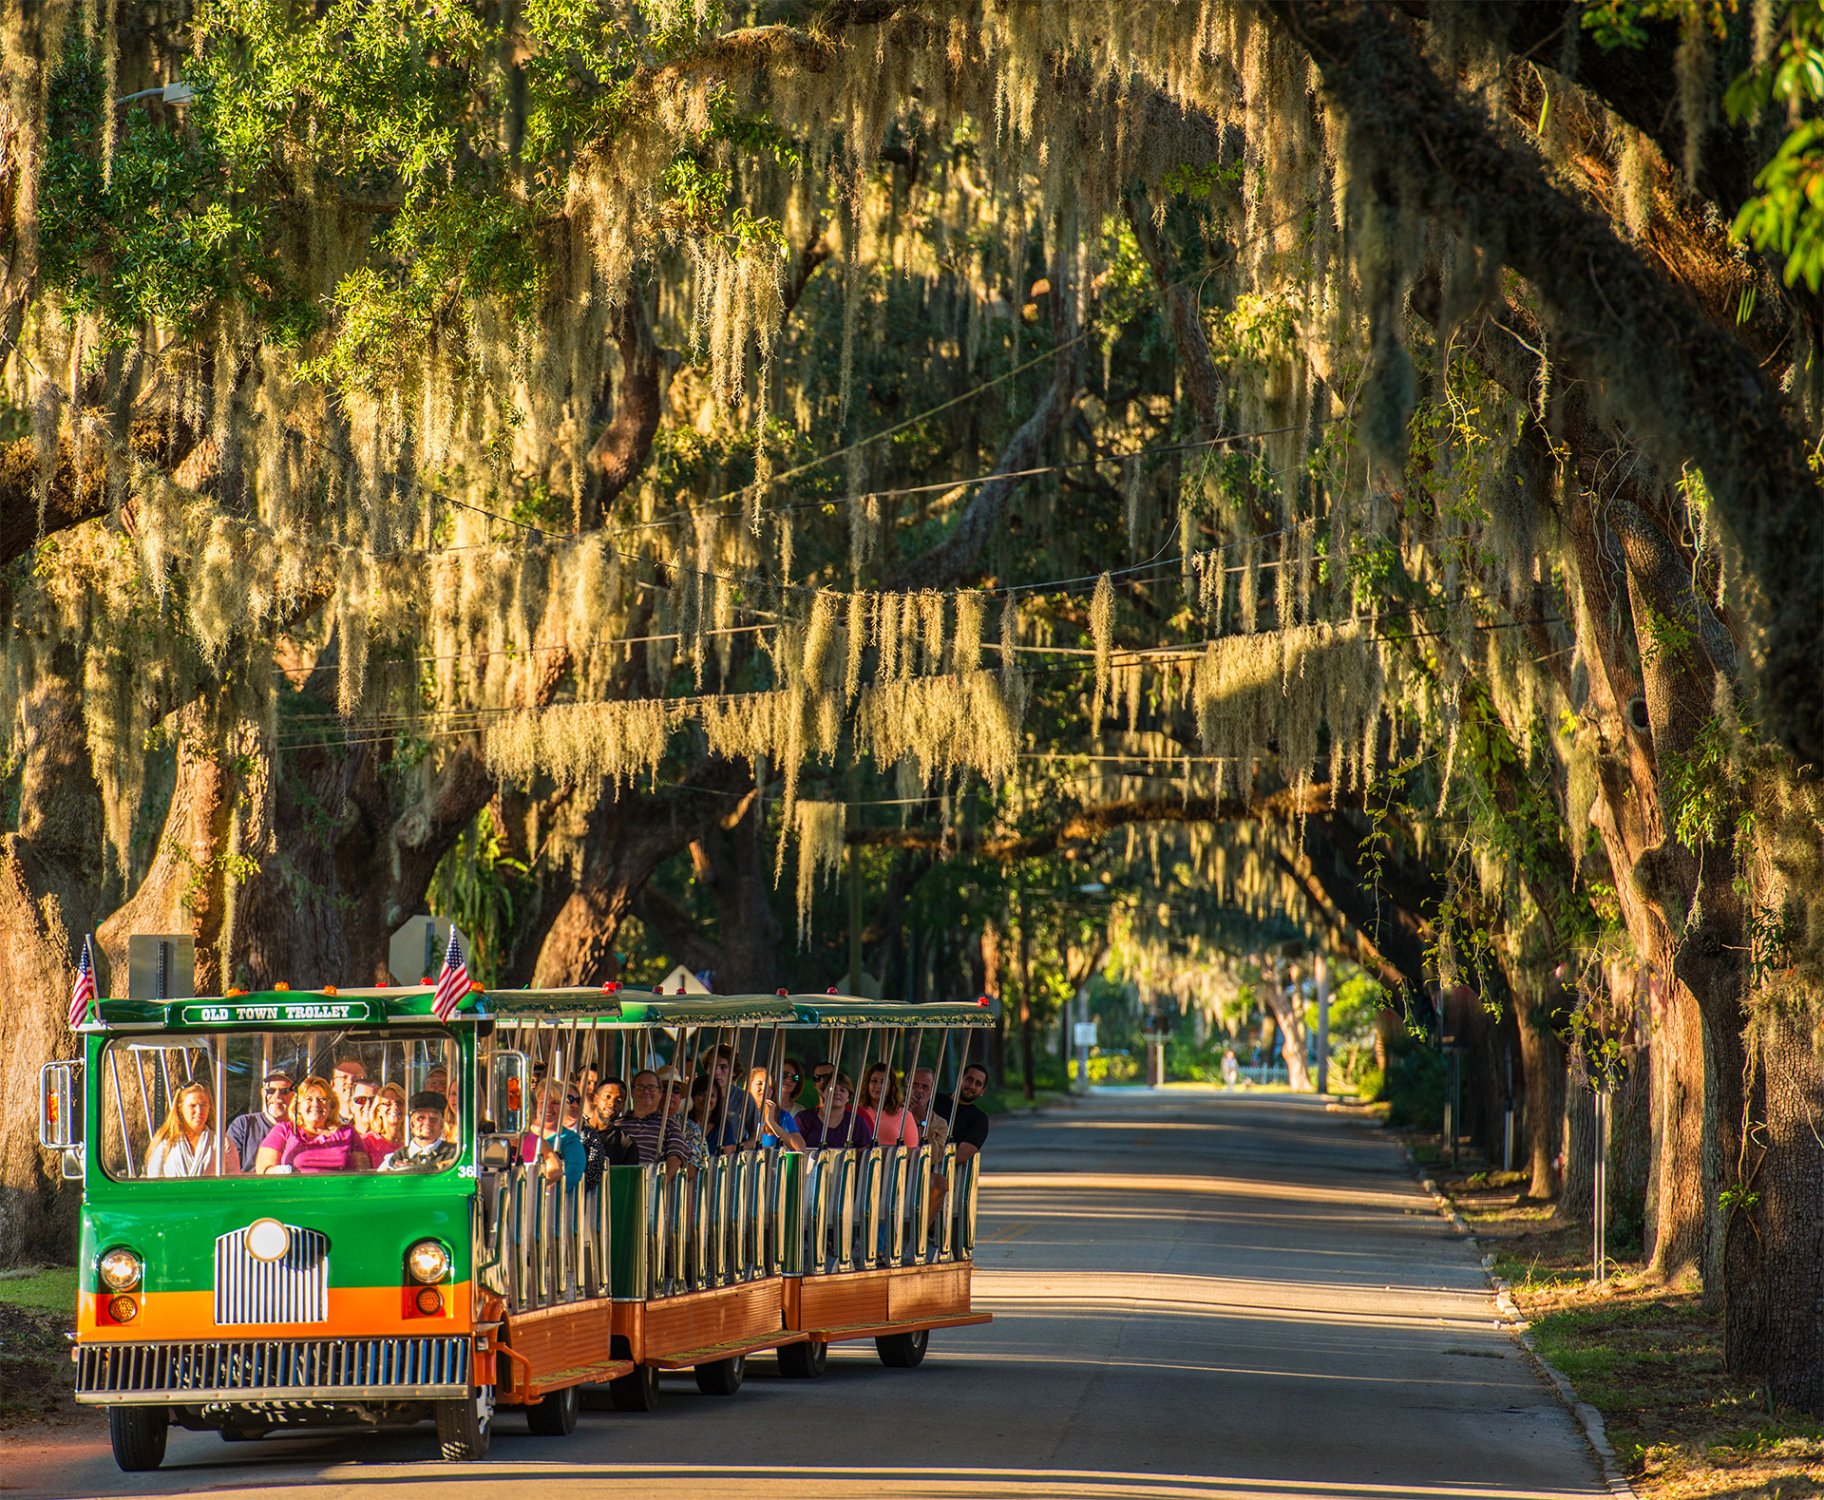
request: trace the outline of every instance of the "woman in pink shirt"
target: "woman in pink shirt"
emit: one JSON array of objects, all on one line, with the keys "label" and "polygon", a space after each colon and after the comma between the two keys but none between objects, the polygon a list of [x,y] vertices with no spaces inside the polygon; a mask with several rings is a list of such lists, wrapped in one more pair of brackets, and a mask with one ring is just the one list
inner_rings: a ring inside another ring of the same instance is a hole
[{"label": "woman in pink shirt", "polygon": [[255,1172],[316,1174],[371,1170],[371,1161],[356,1136],[352,1125],[341,1123],[337,1100],[328,1082],[319,1076],[311,1076],[297,1087],[290,1118],[275,1126],[262,1143],[255,1161]]},{"label": "woman in pink shirt", "polygon": [[403,1088],[397,1083],[389,1082],[379,1090],[369,1117],[369,1130],[364,1133],[357,1131],[359,1143],[371,1162],[377,1164],[406,1144],[405,1120],[406,1112],[406,1098]]},{"label": "woman in pink shirt", "polygon": [[918,1125],[906,1108],[899,1080],[889,1069],[884,1061],[870,1067],[864,1079],[863,1097],[858,1113],[873,1131],[875,1144],[883,1146],[903,1145],[908,1149],[916,1149],[919,1143]]}]

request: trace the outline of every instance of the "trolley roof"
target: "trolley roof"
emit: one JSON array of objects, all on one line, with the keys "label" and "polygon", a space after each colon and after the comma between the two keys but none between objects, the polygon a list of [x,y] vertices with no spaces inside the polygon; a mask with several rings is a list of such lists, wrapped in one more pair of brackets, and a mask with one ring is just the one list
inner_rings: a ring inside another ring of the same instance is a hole
[{"label": "trolley roof", "polygon": [[[452,1021],[589,1021],[602,1026],[679,1026],[765,1024],[830,1027],[929,1026],[991,1027],[1000,1013],[998,1002],[916,1004],[839,995],[665,995],[648,990],[603,986],[489,991],[475,989],[464,996]],[[162,1000],[101,999],[96,1018],[78,1031],[121,1032],[213,1030],[221,1027],[282,1028],[297,1026],[385,1024],[433,1021],[434,986],[415,986],[269,990],[214,997],[185,997]]]}]

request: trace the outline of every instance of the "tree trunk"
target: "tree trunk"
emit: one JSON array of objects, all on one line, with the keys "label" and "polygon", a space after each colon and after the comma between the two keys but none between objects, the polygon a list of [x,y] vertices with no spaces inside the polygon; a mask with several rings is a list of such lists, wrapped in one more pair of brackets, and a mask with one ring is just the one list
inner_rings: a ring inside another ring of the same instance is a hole
[{"label": "tree trunk", "polygon": [[1593,1092],[1580,1049],[1572,1049],[1568,1066],[1564,1116],[1564,1157],[1560,1190],[1554,1218],[1575,1223],[1587,1223],[1591,1218],[1594,1196],[1595,1126]]},{"label": "tree trunk", "polygon": [[[96,916],[95,903],[106,875],[101,862],[102,826],[100,796],[89,762],[80,713],[74,653],[66,646],[54,650],[35,691],[21,704],[24,745],[17,833],[0,837],[0,995],[6,996],[6,1047],[0,1055],[0,1265],[44,1259],[67,1260],[74,1254],[77,1194],[63,1190],[58,1164],[37,1145],[38,1075],[43,1063],[78,1055],[67,1025],[67,1003],[74,976],[75,950]],[[98,985],[109,994],[105,953],[98,955]]]},{"label": "tree trunk", "polygon": [[1645,1222],[1654,1166],[1653,1139],[1654,1132],[1652,1080],[1649,1058],[1636,1049],[1611,1098],[1611,1133],[1608,1184],[1609,1255],[1636,1258],[1645,1250]]},{"label": "tree trunk", "polygon": [[1548,1202],[1557,1198],[1560,1186],[1558,1159],[1563,1148],[1567,1062],[1564,1046],[1552,1028],[1544,1000],[1534,995],[1515,992],[1517,1029],[1523,1074],[1525,1165],[1529,1182],[1524,1196],[1531,1201]]},{"label": "tree trunk", "polygon": [[229,765],[243,745],[235,743],[243,736],[221,734],[203,703],[188,704],[174,718],[177,747],[176,779],[152,860],[134,892],[101,923],[96,938],[119,973],[126,973],[129,939],[136,934],[188,933],[195,943],[196,972],[180,981],[204,995],[224,990],[222,941],[231,903],[229,849],[236,799],[235,777]]},{"label": "tree trunk", "polygon": [[1751,1285],[1729,1288],[1731,1300],[1756,1296],[1754,1323],[1761,1331],[1758,1369],[1772,1406],[1824,1417],[1824,1060],[1813,1024],[1803,1014],[1787,1011],[1768,1018],[1758,1033],[1757,1059],[1764,1113],[1764,1153],[1750,1190],[1759,1200],[1745,1205],[1743,1214],[1757,1229],[1751,1243],[1757,1253]]},{"label": "tree trunk", "polygon": [[1668,1281],[1702,1270],[1707,1229],[1706,1184],[1716,1181],[1715,1168],[1705,1164],[1705,1069],[1702,1025],[1695,1001],[1681,983],[1653,985],[1650,1012],[1650,1070],[1652,1075],[1653,1183],[1645,1232],[1649,1274]]},{"label": "tree trunk", "polygon": [[661,863],[688,848],[711,828],[732,829],[747,815],[756,793],[746,766],[719,760],[700,769],[699,775],[679,791],[658,799],[629,793],[617,799],[605,797],[587,815],[581,876],[543,923],[536,924],[523,948],[530,957],[526,978],[537,987],[600,983],[617,972],[613,941],[635,898]]},{"label": "tree trunk", "polygon": [[0,837],[0,930],[7,938],[0,946],[0,992],[7,996],[5,1052],[0,1062],[0,1266],[46,1260],[67,1261],[74,1255],[78,1192],[63,1190],[58,1162],[37,1143],[39,1070],[45,1062],[80,1055],[67,1026],[67,1002],[74,975],[69,937],[82,927],[85,913],[30,876],[34,862],[29,844],[19,836]]},{"label": "tree trunk", "polygon": [[1302,1003],[1295,992],[1289,993],[1275,977],[1264,977],[1258,990],[1277,1024],[1279,1050],[1287,1067],[1289,1087],[1295,1091],[1310,1091],[1312,1084],[1306,1060],[1307,1033],[1302,1012]]}]

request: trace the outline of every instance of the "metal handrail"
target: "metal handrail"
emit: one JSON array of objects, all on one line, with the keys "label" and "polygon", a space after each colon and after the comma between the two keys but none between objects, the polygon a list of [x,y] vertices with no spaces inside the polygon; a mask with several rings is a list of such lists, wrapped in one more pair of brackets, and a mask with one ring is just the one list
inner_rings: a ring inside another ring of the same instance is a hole
[{"label": "metal handrail", "polygon": [[[821,1276],[862,1268],[928,1265],[969,1259],[974,1247],[980,1163],[957,1161],[953,1145],[938,1152],[926,1145],[817,1149],[802,1157],[802,1191],[793,1205],[777,1153],[758,1149],[715,1158],[701,1170],[667,1173],[660,1163],[643,1167],[643,1226],[633,1240],[638,1258],[630,1283],[636,1294],[654,1299],[786,1273],[794,1243],[804,1252],[799,1274]],[[524,1310],[612,1293],[612,1212],[606,1176],[593,1193],[539,1180],[534,1169],[508,1173],[495,1211],[493,1256],[487,1267],[500,1273],[511,1307]],[[942,1170],[950,1188],[934,1218],[933,1177]]]}]

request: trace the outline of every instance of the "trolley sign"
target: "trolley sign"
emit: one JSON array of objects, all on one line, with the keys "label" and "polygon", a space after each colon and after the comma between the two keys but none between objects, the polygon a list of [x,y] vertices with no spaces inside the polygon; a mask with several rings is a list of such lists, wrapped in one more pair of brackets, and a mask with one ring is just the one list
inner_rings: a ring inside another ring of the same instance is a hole
[{"label": "trolley sign", "polygon": [[190,1004],[182,1007],[181,1020],[184,1025],[282,1025],[316,1022],[364,1022],[372,1019],[371,1007],[365,1000],[339,1001],[311,999],[294,1001],[273,1001]]}]

